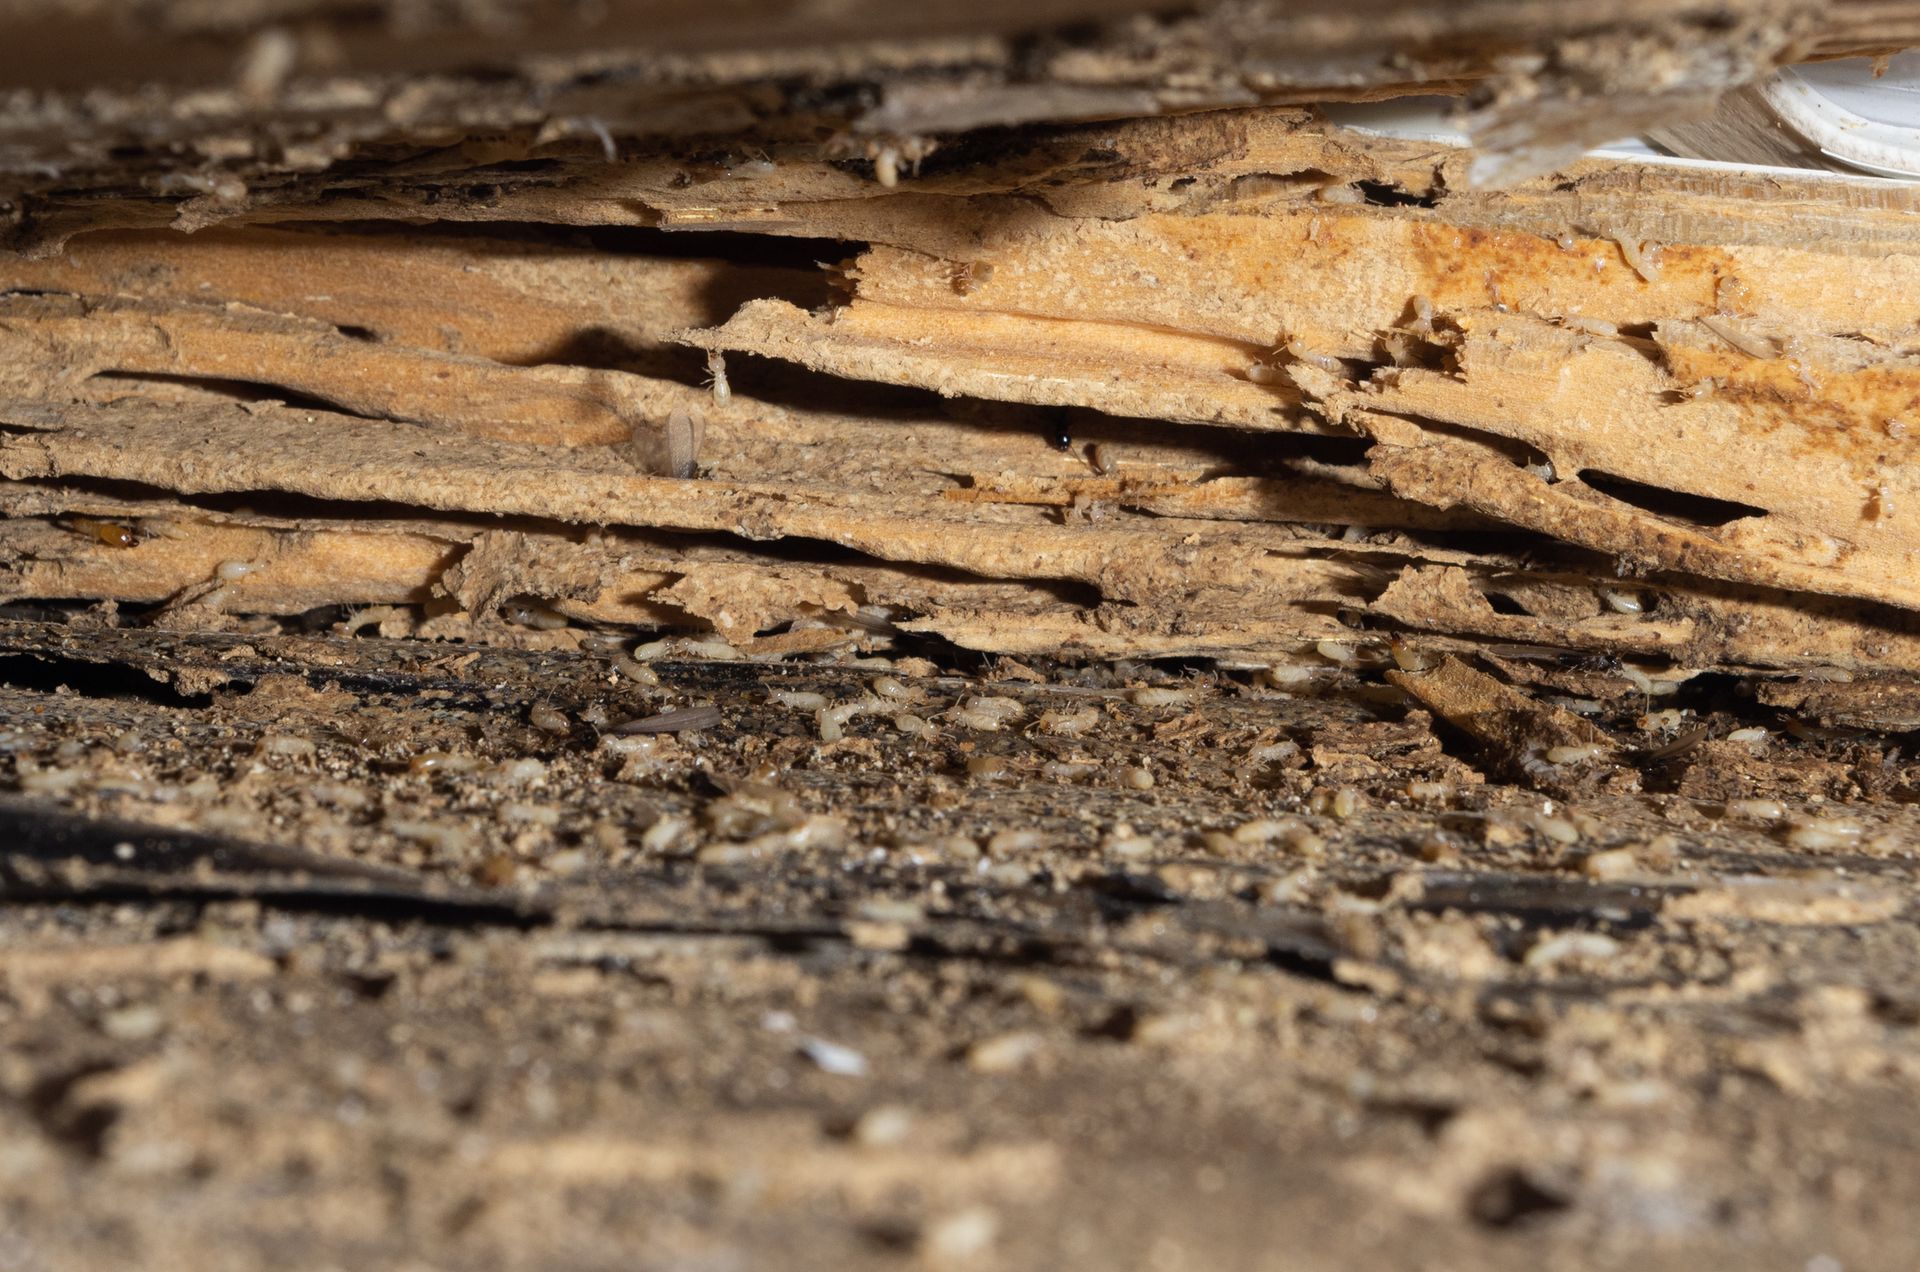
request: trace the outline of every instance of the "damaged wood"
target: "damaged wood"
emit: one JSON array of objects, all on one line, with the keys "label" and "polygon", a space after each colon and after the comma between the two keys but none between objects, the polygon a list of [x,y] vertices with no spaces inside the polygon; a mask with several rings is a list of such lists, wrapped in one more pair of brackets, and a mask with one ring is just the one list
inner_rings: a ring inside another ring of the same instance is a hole
[{"label": "damaged wood", "polygon": [[[545,623],[701,632],[761,654],[823,649],[865,624],[1018,656],[1191,657],[1291,666],[1379,664],[1395,639],[1437,654],[1530,650],[1744,674],[1918,670],[1915,492],[1905,463],[1912,355],[1898,304],[1920,273],[1909,191],[1828,174],[1755,179],[1616,159],[1579,159],[1482,189],[1473,152],[1345,128],[1276,87],[1270,105],[1177,115],[951,135],[934,150],[832,152],[789,132],[706,152],[681,138],[602,155],[565,130],[460,137],[381,166],[283,164],[271,193],[200,191],[192,207],[102,190],[37,220],[40,249],[0,268],[7,371],[0,468],[11,478],[0,589],[18,601],[115,601],[204,625],[346,607],[402,606],[388,629],[521,641]],[[1564,75],[1603,75],[1617,34],[1563,31],[1561,6],[1528,10]],[[1809,6],[1755,5],[1722,31],[1721,53],[1766,31],[1800,49],[1823,20]],[[1673,100],[1716,90],[1682,60],[1666,64]],[[1483,67],[1471,109],[1487,112],[1516,86]],[[1826,284],[1843,262],[1857,282],[1849,297]]]}]

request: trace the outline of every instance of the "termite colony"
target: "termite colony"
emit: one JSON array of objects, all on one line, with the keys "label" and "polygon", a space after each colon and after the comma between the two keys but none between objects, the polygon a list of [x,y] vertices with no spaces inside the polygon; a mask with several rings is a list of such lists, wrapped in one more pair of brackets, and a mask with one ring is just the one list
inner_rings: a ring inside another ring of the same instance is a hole
[{"label": "termite colony", "polygon": [[922,163],[939,148],[937,139],[914,135],[902,136],[878,136],[862,138],[844,134],[831,139],[824,148],[824,157],[830,160],[860,157],[871,162],[875,179],[883,187],[891,189],[898,185],[903,168],[915,176],[919,175]]},{"label": "termite colony", "polygon": [[1260,385],[1275,385],[1287,383],[1287,377],[1280,360],[1283,354],[1287,360],[1342,377],[1347,374],[1347,367],[1339,358],[1311,349],[1293,336],[1282,333],[1271,352],[1249,364],[1244,373],[1249,382]]},{"label": "termite colony", "polygon": [[1383,382],[1391,381],[1393,369],[1434,365],[1438,356],[1449,342],[1452,332],[1442,330],[1437,323],[1440,314],[1431,298],[1423,294],[1415,294],[1409,299],[1407,311],[1411,316],[1396,327],[1381,333],[1377,343],[1378,350],[1391,362],[1392,367],[1376,370],[1374,378]]}]

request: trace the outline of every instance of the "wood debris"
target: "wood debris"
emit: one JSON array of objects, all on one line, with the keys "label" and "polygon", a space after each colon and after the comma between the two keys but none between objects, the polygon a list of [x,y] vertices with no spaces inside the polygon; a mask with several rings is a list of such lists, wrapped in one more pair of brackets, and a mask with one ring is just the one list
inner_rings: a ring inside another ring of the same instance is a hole
[{"label": "wood debris", "polygon": [[[1810,4],[1752,4],[1639,90],[1620,50],[1683,46],[1707,11],[1621,9],[1606,30],[1571,32],[1557,6],[1538,6],[1517,28],[1550,52],[1518,115],[1519,73],[1456,54],[1419,71],[1467,97],[1485,143],[1478,152],[1350,128],[1309,103],[1382,93],[1378,68],[1333,85],[1268,60],[1257,103],[1191,77],[1187,114],[1116,111],[1099,94],[1171,91],[1110,26],[1061,37],[1040,80],[1084,88],[1079,107],[981,81],[939,97],[938,42],[898,45],[899,95],[840,116],[828,141],[806,141],[797,103],[774,124],[666,122],[655,65],[631,68],[624,113],[560,106],[584,81],[574,27],[554,26],[550,117],[537,125],[484,93],[471,105],[496,131],[458,133],[424,101],[389,117],[380,162],[352,111],[333,111],[335,162],[238,146],[224,175],[185,180],[162,155],[172,116],[154,123],[152,173],[64,158],[16,177],[20,254],[0,262],[0,597],[24,603],[110,601],[202,626],[398,605],[380,624],[425,635],[565,643],[597,628],[710,633],[757,657],[922,639],[1018,657],[1203,657],[1231,664],[1379,666],[1396,640],[1434,656],[1621,659],[1693,673],[1919,672],[1920,525],[1907,417],[1920,366],[1900,304],[1920,278],[1908,187],[1823,174],[1760,177],[1561,152],[1585,131],[1541,104],[1582,76],[1607,78],[1613,125],[1714,93],[1807,45],[1858,48],[1870,26]],[[1257,29],[1202,56],[1222,77],[1306,21],[1320,51],[1470,37],[1485,14],[1407,8],[1372,30],[1313,5],[1249,17]],[[247,132],[314,87],[307,49],[236,17],[205,36],[249,49],[235,97],[205,100]],[[710,54],[678,65],[714,99],[756,91],[777,65]],[[424,68],[439,50],[403,40],[390,55]],[[1217,36],[1226,10],[1205,9],[1188,34]]]},{"label": "wood debris", "polygon": [[[1916,874],[1920,723],[1919,186],[1858,176],[1672,161],[1594,144],[1710,134],[1790,63],[1920,45],[1917,0],[1080,0],[665,4],[660,0],[16,0],[0,17],[0,822],[0,1131],[9,1266],[253,1266],[267,1247],[334,1264],[799,1267],[1352,1266],[1586,1267],[1719,1265],[1770,1248],[1809,1270],[1920,1264]],[[1383,128],[1404,107],[1450,125]]]}]

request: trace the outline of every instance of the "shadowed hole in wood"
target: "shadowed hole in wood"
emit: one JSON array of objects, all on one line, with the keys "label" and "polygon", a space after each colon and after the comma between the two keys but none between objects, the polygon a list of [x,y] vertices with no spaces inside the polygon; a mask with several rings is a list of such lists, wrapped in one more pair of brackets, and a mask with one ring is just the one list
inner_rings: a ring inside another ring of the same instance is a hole
[{"label": "shadowed hole in wood", "polygon": [[1767,510],[1756,506],[1654,486],[1590,469],[1582,469],[1578,474],[1579,481],[1593,490],[1632,506],[1668,519],[1706,528],[1716,528],[1746,518],[1767,516]]},{"label": "shadowed hole in wood", "polygon": [[170,708],[206,708],[213,702],[210,694],[187,694],[130,667],[43,655],[0,655],[0,686],[30,692],[72,693],[82,697],[107,700],[130,700]]},{"label": "shadowed hole in wood", "polygon": [[106,370],[89,376],[89,382],[96,384],[123,384],[134,391],[152,387],[170,387],[190,389],[212,396],[226,398],[238,403],[277,402],[295,410],[318,410],[364,418],[383,418],[363,415],[320,397],[263,381],[236,380],[209,376]]},{"label": "shadowed hole in wood", "polygon": [[1472,1219],[1485,1226],[1498,1229],[1530,1227],[1571,1208],[1571,1199],[1537,1182],[1521,1167],[1502,1167],[1492,1172],[1471,1190],[1467,1198],[1467,1212]]},{"label": "shadowed hole in wood", "polygon": [[1360,193],[1365,203],[1372,206],[1391,208],[1415,207],[1431,209],[1437,206],[1440,200],[1437,194],[1417,194],[1407,190],[1397,182],[1389,182],[1363,179],[1353,183],[1354,188]]}]

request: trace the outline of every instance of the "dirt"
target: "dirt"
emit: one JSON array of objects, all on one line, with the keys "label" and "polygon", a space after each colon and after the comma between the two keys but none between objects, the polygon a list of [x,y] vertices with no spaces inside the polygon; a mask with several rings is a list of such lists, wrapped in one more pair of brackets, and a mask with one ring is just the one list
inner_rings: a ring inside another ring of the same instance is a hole
[{"label": "dirt", "polygon": [[[262,621],[249,633],[168,633],[78,612],[0,625],[0,740],[13,836],[0,859],[0,1176],[9,1266],[814,1267],[1677,1267],[1912,1267],[1920,1004],[1912,759],[1896,739],[1789,719],[1729,681],[1605,704],[1599,724],[1630,738],[1649,709],[1677,711],[1560,798],[1489,777],[1510,763],[1370,673],[1332,666],[1282,690],[1246,673],[1142,666],[1035,666],[929,651],[888,661],[651,661],[647,686],[600,654],[345,638]],[[720,723],[681,734],[619,733],[621,724],[711,703]],[[822,742],[818,706],[772,692],[887,704]]]}]

